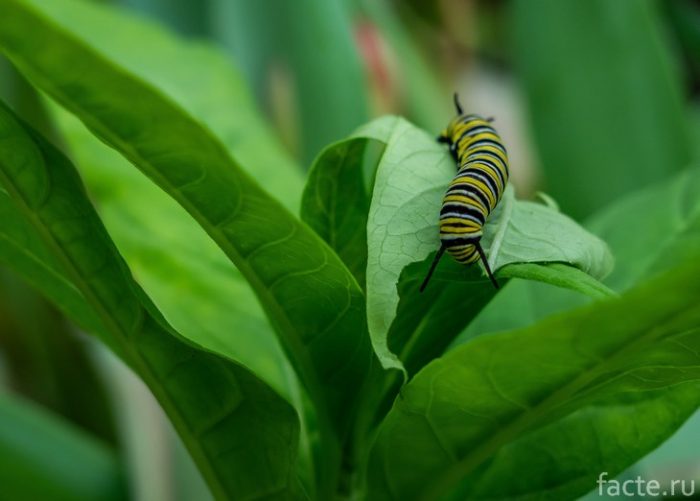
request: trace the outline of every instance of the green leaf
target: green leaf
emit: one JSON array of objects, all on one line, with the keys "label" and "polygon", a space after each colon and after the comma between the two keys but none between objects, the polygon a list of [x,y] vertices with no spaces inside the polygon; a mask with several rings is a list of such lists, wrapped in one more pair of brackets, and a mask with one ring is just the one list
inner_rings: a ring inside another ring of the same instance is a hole
[{"label": "green leaf", "polygon": [[259,303],[244,278],[226,256],[182,207],[138,171],[132,168],[121,156],[90,133],[76,118],[52,105],[51,111],[80,170],[100,216],[138,282],[153,300],[168,321],[184,336],[201,346],[239,362],[250,369],[291,401],[298,386],[295,376]]},{"label": "green leaf", "polygon": [[[411,264],[403,270],[397,287],[400,299],[396,315],[388,334],[389,348],[398,355],[408,375],[412,376],[433,359],[442,355],[469,324],[481,315],[484,308],[488,308],[497,291],[479,273],[474,267],[466,268],[449,260],[434,277],[440,287],[431,287],[420,293],[419,288],[430,266],[432,257],[423,262]],[[597,299],[616,295],[611,290],[579,269],[559,263],[544,264],[522,263],[507,265],[498,272],[499,278],[520,278],[539,281],[570,289],[561,293],[575,291]],[[383,389],[383,406],[378,408],[377,416],[383,415],[394,398],[398,379],[394,377]],[[518,297],[519,303],[514,305],[514,316],[518,316],[518,326],[534,321],[531,314],[523,314],[523,305],[530,306],[529,297]],[[502,309],[499,315],[504,316]]]},{"label": "green leaf", "polygon": [[510,278],[519,278],[552,284],[562,288],[577,291],[590,298],[601,299],[617,295],[614,291],[577,268],[559,263],[552,263],[544,265],[533,263],[508,264],[499,271],[499,277]]},{"label": "green leaf", "polygon": [[52,21],[102,54],[121,68],[151,84],[212,131],[250,176],[265,185],[287,209],[297,212],[303,183],[302,170],[282,148],[260,114],[242,76],[225,53],[208,44],[180,39],[156,24],[117,8],[75,0],[57,0],[50,2],[35,0],[24,0],[28,4],[50,17]]},{"label": "green leaf", "polygon": [[644,279],[667,269],[690,255],[694,255],[700,244],[700,169],[693,167],[673,177],[666,182],[637,192],[607,207],[591,218],[588,227],[608,242],[616,257],[616,268],[606,281],[615,290],[624,290]]},{"label": "green leaf", "polygon": [[[1,0],[0,45],[33,83],[53,97],[82,120],[99,137],[120,152],[184,207],[214,240],[248,280],[280,336],[301,379],[318,405],[322,429],[334,428],[340,436],[346,431],[371,361],[371,352],[364,331],[364,299],[360,288],[334,252],[313,232],[290,214],[242,171],[219,142],[202,126],[162,94],[121,69],[18,0]],[[26,32],[42,33],[40,37],[26,38]]]},{"label": "green leaf", "polygon": [[[588,280],[605,278],[614,266],[612,256],[605,242],[587,231],[572,220],[552,207],[527,201],[515,200],[513,190],[510,186],[505,192],[500,206],[493,212],[490,227],[485,228],[484,238],[485,248],[489,249],[489,262],[493,271],[515,263],[566,263],[589,275]],[[534,275],[530,278],[544,278],[554,285],[565,286],[570,285],[570,273],[565,271],[566,277],[555,278],[558,272],[566,267],[550,267],[550,274]],[[575,290],[580,286],[574,285]]]},{"label": "green leaf", "polygon": [[[127,163],[120,155],[93,136],[76,118],[54,106],[51,110],[79,164],[99,214],[121,253],[127,261],[137,281],[145,290],[171,325],[183,336],[206,349],[244,365],[294,405],[302,418],[301,459],[310,462],[303,412],[301,389],[298,381],[259,302],[238,270],[198,224],[170,197]],[[311,465],[306,464],[302,471],[313,472]]]},{"label": "green leaf", "polygon": [[403,390],[381,428],[369,467],[371,496],[382,499],[436,499],[458,487],[460,499],[511,498],[537,499],[547,496],[556,499],[575,498],[595,486],[595,479],[602,470],[614,475],[661,443],[699,406],[698,385],[700,378],[700,308],[698,304],[700,267],[695,260],[616,299],[598,302],[588,307],[549,319],[525,329],[477,338],[427,365]]},{"label": "green leaf", "polygon": [[534,135],[545,173],[549,191],[562,203],[562,209],[580,219],[624,194],[648,185],[684,168],[692,156],[684,115],[679,82],[671,67],[668,51],[663,41],[655,1],[623,2],[562,0],[518,0],[512,3],[512,18],[514,58],[529,106]]},{"label": "green leaf", "polygon": [[[496,289],[482,277],[476,267],[465,267],[452,260],[447,260],[436,273],[433,279],[439,285],[429,287],[420,294],[419,289],[432,260],[432,256],[422,262],[412,263],[402,271],[397,287],[399,299],[395,318],[392,323],[387,336],[388,346],[392,353],[396,353],[404,368],[407,375],[411,377],[430,361],[443,354],[452,341],[473,318],[496,294]],[[402,381],[398,372],[393,371],[382,388],[377,389],[377,397],[380,403],[377,407],[375,414],[377,421],[387,413]]]},{"label": "green leaf", "polygon": [[339,0],[324,1],[304,0],[293,2],[281,2],[274,0],[259,0],[255,2],[244,0],[213,0],[214,29],[247,71],[251,87],[258,90],[258,97],[272,106],[277,104],[277,111],[289,124],[288,134],[298,136],[290,138],[304,165],[308,165],[324,146],[345,136],[367,119],[368,109],[365,72],[357,52],[352,31],[352,19],[346,2]]},{"label": "green leaf", "polygon": [[215,496],[219,498],[257,496],[273,492],[300,495],[294,468],[297,452],[298,424],[296,413],[285,401],[243,367],[197,348],[186,342],[168,326],[132,278],[89,202],[75,170],[63,156],[36,133],[21,125],[3,104],[0,109],[0,206],[3,214],[1,255],[6,264],[51,298],[56,300],[78,324],[92,328],[137,372],[155,395],[188,448]]},{"label": "green leaf", "polygon": [[4,499],[42,499],[84,501],[97,499],[112,500],[127,499],[127,488],[122,469],[114,452],[93,437],[71,426],[58,417],[34,405],[7,394],[0,393],[0,482]]},{"label": "green leaf", "polygon": [[383,143],[364,138],[354,138],[331,145],[324,150],[311,168],[302,199],[301,217],[308,224],[331,246],[353,274],[357,281],[364,289],[367,263],[367,220],[373,176],[384,147]]},{"label": "green leaf", "polygon": [[[387,144],[378,166],[368,219],[367,304],[368,325],[375,349],[384,367],[404,370],[402,362],[395,354],[388,336],[400,300],[397,285],[402,270],[411,263],[421,261],[427,266],[429,254],[439,248],[438,227],[438,213],[446,187],[455,174],[454,161],[435,140],[400,118],[385,117],[371,123],[357,132],[357,136],[374,138]],[[604,243],[578,226],[575,222],[550,207],[529,202],[515,200],[512,189],[507,188],[501,201],[485,226],[482,244],[489,258],[490,267],[494,272],[511,263],[560,262],[577,267],[595,278],[600,278],[608,273],[612,264],[610,255]],[[558,278],[558,268],[550,268],[549,273],[532,275],[558,285],[571,285],[570,275]],[[430,287],[438,288],[444,276],[441,270],[449,266],[453,277],[456,269],[444,258]],[[464,326],[484,304],[478,301],[473,308],[464,312]],[[436,304],[414,293],[414,307]],[[476,274],[464,275],[469,280],[476,280]]]}]

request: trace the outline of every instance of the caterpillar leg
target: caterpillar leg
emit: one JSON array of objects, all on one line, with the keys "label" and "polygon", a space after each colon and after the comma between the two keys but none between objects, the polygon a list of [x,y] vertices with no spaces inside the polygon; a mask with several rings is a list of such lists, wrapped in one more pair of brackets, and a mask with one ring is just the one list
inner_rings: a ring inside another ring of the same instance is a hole
[{"label": "caterpillar leg", "polygon": [[500,288],[498,283],[492,273],[486,256],[479,242],[476,242],[474,245],[480,257],[489,278],[492,283],[496,289]]},{"label": "caterpillar leg", "polygon": [[441,245],[441,246],[436,255],[432,263],[428,273],[426,277],[420,287],[419,291],[422,293],[426,287],[439,261],[444,253],[446,249],[445,245]]}]

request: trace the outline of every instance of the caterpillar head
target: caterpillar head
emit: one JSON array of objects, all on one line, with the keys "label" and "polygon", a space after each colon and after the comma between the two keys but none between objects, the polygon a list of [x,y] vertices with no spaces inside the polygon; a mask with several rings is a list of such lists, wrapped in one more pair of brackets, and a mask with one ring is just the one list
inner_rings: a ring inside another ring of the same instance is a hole
[{"label": "caterpillar head", "polygon": [[447,144],[449,148],[449,151],[452,157],[456,162],[458,158],[457,151],[457,145],[452,141],[453,133],[453,126],[451,121],[447,128],[443,130],[437,138],[437,142],[440,143]]}]

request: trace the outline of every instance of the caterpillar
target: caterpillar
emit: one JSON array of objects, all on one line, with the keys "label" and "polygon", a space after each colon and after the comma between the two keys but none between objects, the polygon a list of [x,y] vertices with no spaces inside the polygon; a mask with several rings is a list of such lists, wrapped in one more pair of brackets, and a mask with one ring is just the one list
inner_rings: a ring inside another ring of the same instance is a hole
[{"label": "caterpillar", "polygon": [[450,152],[458,167],[458,172],[449,185],[441,206],[439,226],[441,245],[420,288],[420,293],[425,289],[440,259],[446,250],[458,263],[471,264],[481,259],[487,274],[494,287],[498,289],[499,285],[492,273],[480,242],[483,234],[482,230],[488,216],[499,202],[505,188],[509,174],[507,153],[499,135],[491,125],[493,118],[483,118],[474,114],[465,114],[455,92],[454,103],[457,114],[437,138],[438,142],[448,144]]}]

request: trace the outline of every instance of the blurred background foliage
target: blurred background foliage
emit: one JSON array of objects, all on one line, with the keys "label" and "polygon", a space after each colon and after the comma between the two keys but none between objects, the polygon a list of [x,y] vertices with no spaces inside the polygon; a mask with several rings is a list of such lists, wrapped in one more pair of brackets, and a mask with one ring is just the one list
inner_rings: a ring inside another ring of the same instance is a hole
[{"label": "blurred background foliage", "polygon": [[[302,174],[326,144],[339,140],[370,118],[386,113],[401,114],[435,134],[452,114],[451,93],[458,90],[465,108],[492,117],[510,152],[514,183],[520,197],[529,198],[541,189],[554,197],[564,212],[594,227],[605,207],[640,189],[652,187],[689,168],[700,154],[700,3],[690,0],[439,0],[434,2],[374,0],[93,0],[97,3],[116,4],[190,39],[220,45],[236,72],[231,81],[253,95],[251,109],[241,113],[241,127],[270,127],[280,144],[259,143],[270,152],[240,152],[265,162],[272,177],[276,162],[290,163]],[[32,465],[44,465],[45,478],[31,478],[38,494],[61,491],[61,484],[71,473],[55,474],[63,459],[39,446],[53,443],[74,451],[79,464],[91,464],[78,491],[87,499],[106,491],[142,499],[207,499],[207,490],[148,392],[119,362],[69,324],[46,301],[7,272],[0,269],[0,430],[17,430],[9,434],[0,431],[0,485],[10,485],[9,471],[32,471]],[[295,398],[295,385],[256,304],[239,307],[250,314],[227,310],[227,293],[245,287],[237,276],[212,279],[219,257],[206,253],[212,264],[197,277],[180,276],[178,287],[164,287],[160,297],[174,304],[190,295],[206,305],[196,318],[210,318],[210,343],[223,342],[221,334],[233,328],[249,331],[244,343],[230,351],[264,373],[282,394]],[[545,286],[518,283],[498,297],[461,338],[513,327],[581,302],[581,298]],[[700,478],[700,415],[696,415],[666,444],[622,475],[652,478]],[[161,231],[175,262],[152,268],[159,256],[131,263],[151,293],[177,268],[199,259],[201,250],[188,247],[187,227],[179,238],[167,234],[167,217],[176,208],[153,199]],[[51,127],[39,100],[4,60],[0,60],[0,93],[23,116],[45,131]],[[149,207],[150,196],[133,195],[126,215],[115,213],[107,198],[98,200],[110,230],[121,225],[124,231],[114,237],[127,257],[140,255],[138,230],[130,232],[129,218]],[[292,207],[298,201],[300,181],[270,182],[279,198]],[[84,171],[88,184],[108,193],[115,181],[107,169]],[[198,69],[185,66],[176,69],[190,81],[191,93],[212,91],[198,80]],[[645,232],[644,212],[630,225]],[[217,112],[236,116],[241,110],[223,108]],[[177,67],[177,54],[161,64]],[[175,323],[188,323],[185,310]],[[665,225],[652,225],[660,237]],[[257,107],[265,120],[253,115]]]}]

